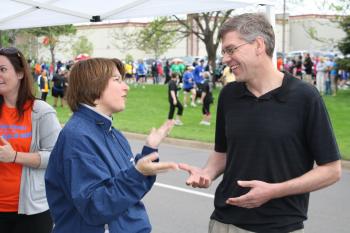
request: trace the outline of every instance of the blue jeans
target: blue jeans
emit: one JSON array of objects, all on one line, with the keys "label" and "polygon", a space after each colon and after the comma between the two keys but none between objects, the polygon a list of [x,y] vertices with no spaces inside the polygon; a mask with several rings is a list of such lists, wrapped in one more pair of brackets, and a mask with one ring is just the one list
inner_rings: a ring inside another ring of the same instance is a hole
[{"label": "blue jeans", "polygon": [[325,94],[327,95],[331,95],[332,93],[331,84],[331,80],[327,78],[327,80],[325,82]]}]

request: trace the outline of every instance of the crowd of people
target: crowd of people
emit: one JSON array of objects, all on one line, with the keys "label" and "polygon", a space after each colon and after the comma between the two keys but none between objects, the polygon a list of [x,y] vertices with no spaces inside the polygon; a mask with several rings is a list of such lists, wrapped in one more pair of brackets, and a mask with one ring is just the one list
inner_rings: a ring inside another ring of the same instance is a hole
[{"label": "crowd of people", "polygon": [[[186,92],[193,94],[192,87],[201,86],[203,122],[210,122],[210,104],[212,100],[209,82],[210,72],[203,70],[204,61],[199,61],[199,65],[185,67],[183,75],[177,70],[170,73],[168,98],[170,106],[168,120],[157,129],[152,129],[140,154],[134,155],[128,142],[121,132],[112,125],[112,116],[126,109],[126,99],[129,89],[125,79],[128,68],[117,58],[93,58],[77,62],[69,71],[69,83],[66,95],[67,103],[73,114],[62,130],[57,118],[55,109],[42,100],[36,98],[33,91],[33,80],[28,63],[21,52],[15,48],[0,48],[0,230],[9,233],[64,233],[68,232],[91,233],[149,233],[152,229],[142,198],[151,190],[158,173],[181,169],[189,174],[186,184],[196,188],[208,188],[219,176],[221,180],[215,193],[214,210],[211,216],[208,229],[208,233],[250,233],[254,232],[283,233],[302,233],[307,215],[310,192],[324,188],[338,181],[341,175],[340,154],[324,102],[315,87],[276,69],[273,60],[275,37],[272,26],[263,14],[249,13],[232,17],[221,26],[219,36],[222,40],[222,51],[223,61],[234,75],[236,81],[227,83],[220,92],[218,101],[215,136],[215,146],[203,168],[195,167],[190,164],[160,161],[158,147],[163,140],[182,115],[183,108],[177,95],[179,81],[187,79]],[[46,91],[50,88],[41,70],[40,89]],[[145,71],[139,70],[138,77],[142,80]],[[177,107],[177,119],[172,121]],[[60,68],[55,74],[62,75]]]},{"label": "crowd of people", "polygon": [[[141,59],[135,63],[131,62],[125,62],[124,67],[126,74],[126,82],[129,84],[141,85],[145,88],[144,84],[146,83],[148,78],[152,79],[154,84],[161,84],[163,83],[168,85],[168,94],[169,108],[168,119],[175,119],[175,125],[179,126],[183,125],[181,118],[185,108],[189,106],[193,107],[197,107],[197,105],[202,105],[202,111],[203,117],[199,124],[207,126],[211,126],[210,106],[213,102],[214,99],[212,93],[214,82],[218,82],[224,86],[229,83],[235,81],[235,77],[230,68],[224,65],[220,62],[216,67],[213,73],[211,66],[202,59],[195,59],[192,64],[186,64],[180,59],[166,60],[164,67],[161,61],[154,61],[150,67]],[[181,89],[183,94],[183,105],[178,97]],[[176,108],[176,116],[174,117]]]},{"label": "crowd of people", "polygon": [[[213,87],[213,82],[219,82],[224,85],[235,80],[234,75],[230,69],[221,63],[217,65],[216,72],[216,76],[212,71],[208,64],[204,59],[195,59],[191,65],[185,65],[181,59],[174,59],[166,62],[164,67],[160,61],[154,61],[152,65],[148,66],[141,58],[136,63],[132,62],[123,62],[125,73],[125,81],[129,84],[141,85],[144,89],[148,79],[152,79],[152,84],[168,84],[170,109],[168,115],[168,119],[175,119],[175,125],[178,126],[184,125],[181,119],[184,109],[189,106],[194,107],[198,105],[202,105],[202,109],[203,119],[198,123],[207,126],[211,126],[210,106],[214,101],[212,93]],[[55,67],[44,62],[40,64],[33,62],[31,64],[33,78],[38,87],[41,100],[46,101],[47,97],[50,92],[54,99],[53,107],[57,108],[60,99],[60,106],[64,107],[65,105],[68,82],[69,69],[75,63],[67,62],[66,64],[58,61]],[[183,106],[179,98],[179,94],[182,89],[183,97]],[[175,108],[177,108],[176,116],[174,117]],[[174,91],[176,98],[172,97]]]},{"label": "crowd of people", "polygon": [[331,57],[323,57],[317,56],[311,57],[309,52],[304,55],[305,56],[300,55],[294,58],[287,58],[285,63],[283,65],[283,58],[279,57],[277,60],[277,66],[280,71],[285,71],[290,73],[294,76],[311,84],[316,86],[321,95],[329,95],[336,96],[338,89],[348,89],[350,85],[349,79],[350,75],[350,70],[345,70],[339,69],[337,62],[337,56]]},{"label": "crowd of people", "polygon": [[35,62],[34,60],[29,62],[31,69],[32,75],[35,83],[37,84],[40,95],[41,100],[46,101],[47,97],[50,92],[54,99],[54,104],[52,105],[56,108],[58,105],[58,100],[60,100],[60,106],[64,108],[65,102],[65,95],[68,85],[68,78],[69,70],[73,63],[74,62],[70,61],[65,64],[59,61],[54,65],[43,62],[41,63]]}]

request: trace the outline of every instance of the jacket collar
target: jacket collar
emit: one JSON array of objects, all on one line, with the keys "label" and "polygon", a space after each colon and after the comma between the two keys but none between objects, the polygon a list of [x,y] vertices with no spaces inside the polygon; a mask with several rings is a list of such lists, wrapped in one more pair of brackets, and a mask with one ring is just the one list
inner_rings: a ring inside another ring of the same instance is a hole
[{"label": "jacket collar", "polygon": [[112,118],[98,112],[92,107],[85,104],[80,104],[79,109],[74,113],[77,114],[81,117],[90,121],[106,130],[111,130],[112,124]]}]

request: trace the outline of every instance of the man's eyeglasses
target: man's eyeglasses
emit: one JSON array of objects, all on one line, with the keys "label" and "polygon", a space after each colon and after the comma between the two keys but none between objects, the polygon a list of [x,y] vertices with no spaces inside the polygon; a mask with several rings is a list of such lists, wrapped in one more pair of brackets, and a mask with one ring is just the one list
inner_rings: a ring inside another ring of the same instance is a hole
[{"label": "man's eyeglasses", "polygon": [[229,46],[224,49],[222,49],[221,54],[223,57],[226,54],[230,56],[232,56],[238,48],[239,48],[244,45],[249,44],[249,42],[248,42],[241,44],[237,46],[232,46],[234,45]]},{"label": "man's eyeglasses", "polygon": [[18,49],[17,49],[13,47],[10,47],[6,48],[0,48],[0,55],[6,55],[4,56],[8,55],[6,56],[11,55],[16,55],[20,58],[21,56]]}]

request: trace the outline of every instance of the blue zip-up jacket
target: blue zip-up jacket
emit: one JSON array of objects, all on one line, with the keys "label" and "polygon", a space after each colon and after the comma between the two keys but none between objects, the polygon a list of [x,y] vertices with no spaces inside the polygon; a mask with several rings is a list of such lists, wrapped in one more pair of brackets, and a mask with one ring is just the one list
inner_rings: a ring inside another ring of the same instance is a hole
[{"label": "blue zip-up jacket", "polygon": [[66,233],[70,232],[83,233],[104,233],[107,226],[110,233],[151,233],[151,226],[144,205],[140,200],[151,188],[155,180],[155,176],[145,176],[136,170],[134,164],[139,158],[156,150],[144,146],[141,156],[137,155],[134,160],[131,149],[126,139],[119,131],[112,127],[111,120],[84,106],[80,106],[62,130],[51,154],[45,176],[46,192],[51,213],[55,224],[53,233]]}]

